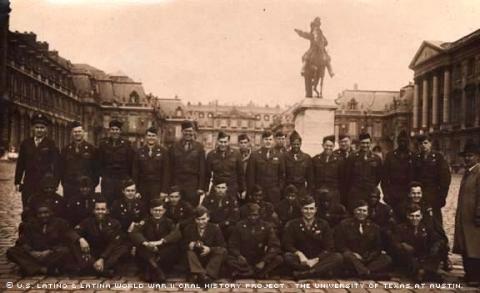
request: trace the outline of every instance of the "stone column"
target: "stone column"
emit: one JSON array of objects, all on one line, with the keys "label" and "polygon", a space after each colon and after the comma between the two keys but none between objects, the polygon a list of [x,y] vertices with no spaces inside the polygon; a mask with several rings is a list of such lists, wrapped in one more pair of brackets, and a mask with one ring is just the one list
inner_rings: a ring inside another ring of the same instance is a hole
[{"label": "stone column", "polygon": [[447,124],[448,122],[449,124],[449,114],[450,92],[450,73],[449,69],[445,69],[444,74],[444,86],[443,105],[443,123]]},{"label": "stone column", "polygon": [[432,88],[433,86],[432,93],[432,113],[431,122],[433,127],[437,125],[438,123],[438,77],[436,73],[433,77],[433,81]]},{"label": "stone column", "polygon": [[421,127],[423,128],[427,128],[428,124],[428,79],[424,77],[423,82],[422,101],[422,120]]},{"label": "stone column", "polygon": [[419,114],[418,112],[419,98],[419,86],[416,82],[414,85],[414,89],[413,108],[413,129],[415,129],[419,128],[418,118]]}]

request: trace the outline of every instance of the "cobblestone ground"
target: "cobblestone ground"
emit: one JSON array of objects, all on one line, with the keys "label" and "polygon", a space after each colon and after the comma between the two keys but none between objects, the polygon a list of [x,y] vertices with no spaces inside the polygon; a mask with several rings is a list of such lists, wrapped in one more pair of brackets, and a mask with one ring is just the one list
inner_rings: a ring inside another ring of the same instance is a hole
[{"label": "cobblestone ground", "polygon": [[[7,248],[13,245],[17,237],[17,230],[20,219],[21,203],[19,194],[15,193],[13,184],[14,164],[0,160],[0,291],[13,292],[17,291],[40,292],[56,292],[65,290],[83,292],[108,292],[112,290],[153,291],[175,292],[173,291],[196,292],[208,289],[193,287],[182,279],[171,279],[163,288],[158,284],[148,284],[141,282],[138,278],[130,274],[110,280],[93,277],[61,277],[49,278],[44,277],[20,278],[17,272],[17,267],[13,264],[8,262],[5,255]],[[229,280],[222,280],[212,285],[207,291],[220,292],[338,292],[410,292],[414,291],[437,292],[455,291],[460,292],[480,292],[479,288],[469,288],[459,282],[459,277],[463,275],[461,260],[456,254],[450,257],[454,263],[454,270],[445,275],[446,282],[442,284],[424,284],[424,288],[418,289],[414,288],[415,284],[410,283],[406,280],[394,278],[390,281],[380,282],[368,280],[307,280],[296,282],[289,280],[238,280],[233,282]],[[455,175],[451,186],[447,205],[444,210],[444,220],[447,233],[451,241],[453,235],[455,211],[460,180],[461,176]]]}]

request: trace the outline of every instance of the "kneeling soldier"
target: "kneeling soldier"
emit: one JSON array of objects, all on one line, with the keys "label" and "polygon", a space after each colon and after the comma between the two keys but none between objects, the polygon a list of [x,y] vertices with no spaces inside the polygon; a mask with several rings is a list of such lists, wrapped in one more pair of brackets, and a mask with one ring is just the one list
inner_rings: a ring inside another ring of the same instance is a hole
[{"label": "kneeling soldier", "polygon": [[238,222],[240,216],[239,211],[237,200],[233,197],[228,194],[227,182],[223,180],[220,180],[216,182],[215,181],[213,190],[210,193],[205,199],[203,203],[203,206],[208,209],[209,213],[210,221],[215,224],[218,224],[225,238],[228,238],[235,226],[236,222]]},{"label": "kneeling soldier", "polygon": [[181,236],[180,232],[173,221],[165,216],[166,211],[165,206],[165,202],[159,199],[155,199],[150,202],[150,216],[145,220],[134,226],[133,230],[130,234],[131,241],[138,249],[137,255],[144,263],[145,273],[144,280],[148,282],[165,282],[165,275],[162,268],[171,267],[177,257],[178,253],[176,242],[180,240]]},{"label": "kneeling soldier", "polygon": [[277,214],[282,226],[283,226],[289,221],[297,218],[301,216],[301,209],[298,202],[298,189],[293,185],[288,185],[285,189],[285,194],[283,199],[276,205],[275,210]]},{"label": "kneeling soldier", "polygon": [[57,182],[54,176],[47,173],[42,179],[40,183],[41,190],[28,198],[26,205],[22,214],[22,219],[27,219],[35,215],[34,208],[35,210],[35,206],[42,202],[47,202],[50,206],[53,212],[53,216],[61,218],[65,218],[66,211],[65,206],[66,208],[65,202],[63,197],[56,193],[57,187]]},{"label": "kneeling soldier", "polygon": [[121,228],[121,224],[115,219],[107,215],[107,203],[105,198],[100,198],[96,200],[93,213],[94,215],[83,220],[81,223],[74,228],[77,233],[75,241],[79,243],[79,247],[75,247],[74,252],[81,270],[85,272],[94,271],[97,275],[109,277],[113,276],[115,267],[121,257],[128,253],[128,246],[123,238],[124,234]]},{"label": "kneeling soldier", "polygon": [[300,203],[301,207],[302,217],[297,219],[292,220],[286,224],[283,234],[283,244],[286,251],[285,257],[285,261],[293,270],[293,274],[295,278],[300,279],[312,277],[325,276],[328,274],[332,274],[334,270],[340,267],[342,263],[342,255],[334,252],[334,241],[331,229],[326,221],[316,218],[315,215],[317,210],[314,199],[310,196],[303,197]]},{"label": "kneeling soldier", "polygon": [[342,221],[348,217],[348,214],[344,206],[338,202],[334,201],[335,195],[330,192],[330,190],[323,188],[315,190],[315,200],[318,207],[317,217],[322,219],[328,222],[331,228],[333,229]]},{"label": "kneeling soldier", "polygon": [[181,189],[177,186],[173,186],[170,188],[170,192],[168,196],[168,200],[166,203],[166,216],[172,220],[173,220],[175,224],[179,224],[181,231],[187,223],[193,219],[194,209],[188,202],[183,199]]},{"label": "kneeling soldier", "polygon": [[384,272],[390,265],[392,261],[390,256],[385,253],[382,242],[380,227],[368,219],[368,203],[362,200],[357,200],[352,204],[353,212],[353,217],[343,221],[336,227],[335,236],[337,249],[343,254],[345,263],[348,268],[353,268],[356,275],[363,278],[370,277],[375,277],[380,278],[380,272]]},{"label": "kneeling soldier", "polygon": [[189,278],[192,282],[207,283],[214,279],[218,278],[220,269],[226,253],[225,242],[221,231],[217,224],[209,223],[209,214],[207,208],[200,206],[195,209],[195,222],[185,227],[183,234],[184,246],[186,250],[186,255],[190,272]]},{"label": "kneeling soldier", "polygon": [[422,208],[416,204],[411,204],[406,210],[408,221],[396,227],[394,235],[394,247],[400,263],[406,265],[409,272],[414,278],[416,282],[431,281],[443,281],[437,272],[444,252],[447,248],[447,244],[443,237],[430,225],[423,221]]},{"label": "kneeling soldier", "polygon": [[247,204],[249,212],[247,219],[238,222],[229,239],[228,246],[230,255],[227,258],[227,263],[233,269],[232,276],[249,277],[268,278],[271,272],[283,262],[281,255],[281,247],[280,242],[276,235],[275,230],[271,224],[260,219],[260,205],[253,203]]},{"label": "kneeling soldier", "polygon": [[7,250],[7,256],[9,260],[19,265],[21,274],[28,276],[37,274],[50,275],[58,274],[60,270],[65,263],[65,259],[69,252],[68,246],[69,242],[73,240],[74,233],[66,221],[60,218],[54,217],[51,206],[46,202],[39,202],[33,209],[34,216],[26,222],[21,223],[19,229],[19,237],[15,245]]},{"label": "kneeling soldier", "polygon": [[[249,194],[250,202],[260,205],[260,218],[264,221],[268,222],[274,225],[275,228],[278,228],[281,224],[277,214],[275,212],[274,205],[269,202],[264,200],[264,195],[262,187],[259,185],[255,185],[252,190],[252,194]],[[240,219],[246,219],[248,215],[248,209],[246,205],[245,205],[240,208]]]},{"label": "kneeling soldier", "polygon": [[144,205],[144,201],[136,196],[136,186],[134,181],[130,179],[126,179],[122,184],[122,190],[123,196],[120,198],[114,201],[111,209],[111,213],[112,217],[119,221],[121,225],[123,232],[126,233],[131,225],[140,222],[146,214],[145,206]]}]

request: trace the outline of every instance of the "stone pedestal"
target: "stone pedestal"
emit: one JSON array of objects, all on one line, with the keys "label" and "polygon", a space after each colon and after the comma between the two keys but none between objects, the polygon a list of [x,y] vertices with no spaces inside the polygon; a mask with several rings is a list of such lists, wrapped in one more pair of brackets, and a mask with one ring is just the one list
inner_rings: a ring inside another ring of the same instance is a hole
[{"label": "stone pedestal", "polygon": [[312,156],[316,155],[323,151],[322,146],[323,137],[330,135],[334,135],[334,121],[335,111],[337,107],[333,99],[304,98],[295,108],[293,112],[294,118],[295,130],[302,136],[302,150]]}]

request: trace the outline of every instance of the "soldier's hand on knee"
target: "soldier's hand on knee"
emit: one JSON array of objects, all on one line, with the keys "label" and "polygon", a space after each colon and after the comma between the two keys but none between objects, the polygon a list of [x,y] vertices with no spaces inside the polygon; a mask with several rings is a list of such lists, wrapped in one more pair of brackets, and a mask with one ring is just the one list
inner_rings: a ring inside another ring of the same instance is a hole
[{"label": "soldier's hand on knee", "polygon": [[97,260],[93,265],[95,270],[99,272],[103,272],[104,268],[104,262],[103,258],[101,258]]},{"label": "soldier's hand on knee", "polygon": [[88,254],[90,252],[90,248],[88,243],[84,238],[80,238],[79,241],[80,248],[82,252],[83,253]]},{"label": "soldier's hand on knee", "polygon": [[361,260],[364,258],[358,253],[354,252],[353,254],[357,259]]},{"label": "soldier's hand on knee", "polygon": [[204,256],[205,256],[209,254],[211,250],[210,247],[204,245],[203,248],[202,253],[199,255]]},{"label": "soldier's hand on knee", "polygon": [[256,268],[259,270],[261,270],[265,267],[265,263],[264,261],[260,261],[260,262],[256,264]]},{"label": "soldier's hand on knee", "polygon": [[241,263],[247,263],[247,261],[245,257],[241,255],[238,256],[238,261]]}]

